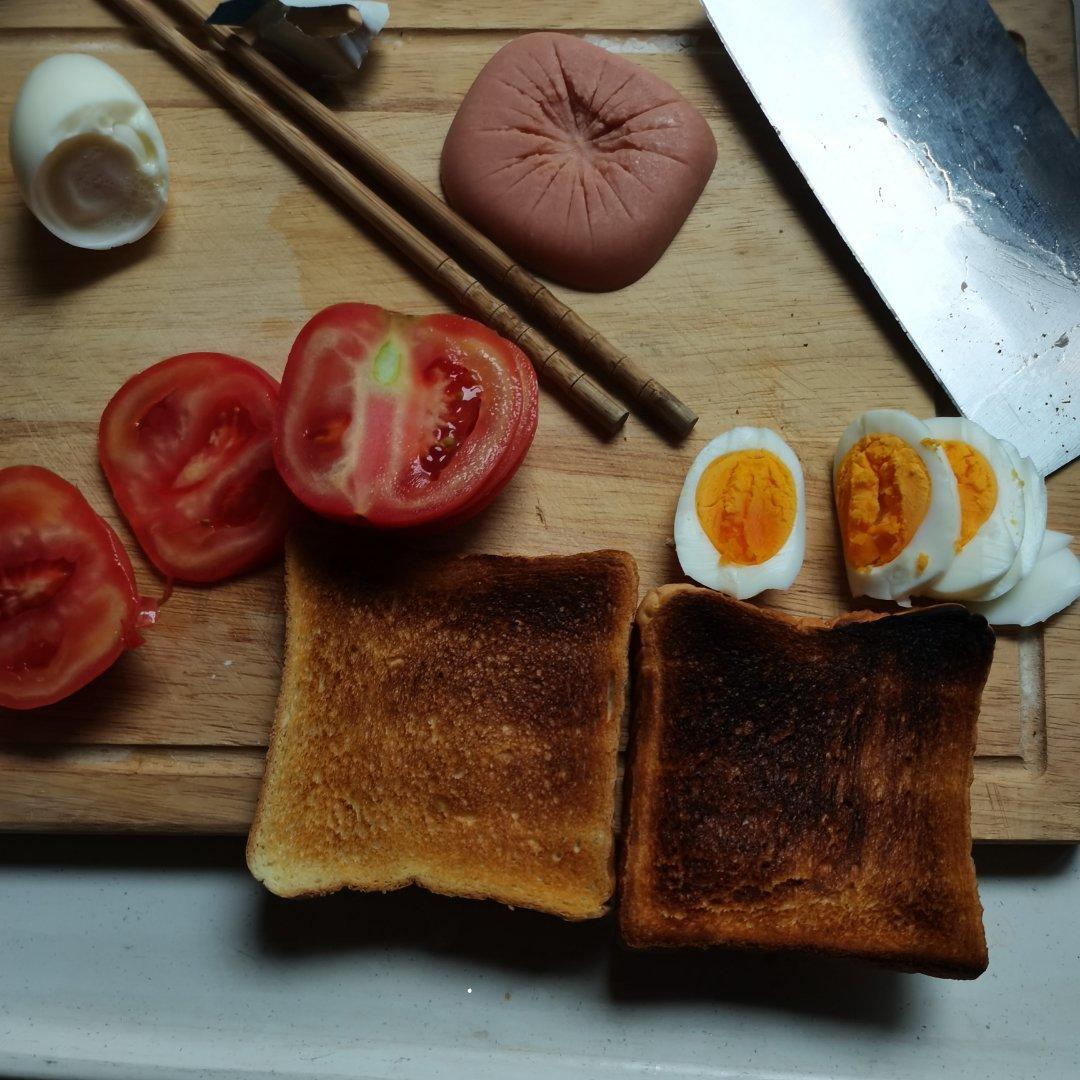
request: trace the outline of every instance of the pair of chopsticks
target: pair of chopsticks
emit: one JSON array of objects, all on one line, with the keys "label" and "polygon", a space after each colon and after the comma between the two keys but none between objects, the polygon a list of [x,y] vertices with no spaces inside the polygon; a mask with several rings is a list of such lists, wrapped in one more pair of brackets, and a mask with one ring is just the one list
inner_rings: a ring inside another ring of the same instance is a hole
[{"label": "pair of chopsticks", "polygon": [[[401,214],[384,201],[297,126],[284,117],[232,73],[213,52],[195,45],[146,0],[111,0],[123,12],[146,28],[160,45],[200,77],[318,179],[412,263],[448,290],[464,309],[518,344],[532,361],[540,378],[578,409],[607,436],[620,430],[629,414],[546,336],[528,324]],[[529,313],[561,335],[646,415],[679,439],[689,433],[698,417],[629,357],[615,347],[475,228],[290,78],[234,31],[203,24],[204,15],[191,0],[169,0],[189,25],[198,28],[324,136],[350,162],[380,182],[408,210],[475,263]]]}]

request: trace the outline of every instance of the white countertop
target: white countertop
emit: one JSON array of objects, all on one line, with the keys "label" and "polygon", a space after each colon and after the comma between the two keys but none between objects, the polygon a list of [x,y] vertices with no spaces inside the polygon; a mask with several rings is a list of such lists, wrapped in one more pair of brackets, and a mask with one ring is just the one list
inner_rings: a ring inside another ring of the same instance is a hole
[{"label": "white countertop", "polygon": [[976,851],[990,950],[990,970],[973,984],[944,981],[835,962],[722,953],[633,956],[615,946],[611,919],[576,925],[491,904],[449,900],[411,890],[387,896],[341,895],[317,901],[280,901],[263,892],[244,872],[240,840],[51,838],[0,836],[0,1076],[81,1078],[346,1077],[488,1080],[651,1076],[664,1077],[994,1078],[1051,1080],[1080,1077],[1080,855],[1070,847],[983,847]]}]

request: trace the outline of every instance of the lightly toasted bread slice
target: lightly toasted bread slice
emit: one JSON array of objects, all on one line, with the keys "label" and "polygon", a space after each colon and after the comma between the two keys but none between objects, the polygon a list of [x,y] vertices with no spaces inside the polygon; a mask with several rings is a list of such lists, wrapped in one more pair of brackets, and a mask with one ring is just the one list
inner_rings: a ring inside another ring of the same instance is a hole
[{"label": "lightly toasted bread slice", "polygon": [[248,867],[272,892],[285,897],[328,893],[343,888],[386,891],[415,883],[438,893],[496,900],[580,920],[603,914],[614,887],[613,831],[618,744],[627,683],[629,639],[637,597],[637,568],[629,554],[608,550],[563,557],[437,556],[390,558],[384,549],[366,550],[351,532],[344,547],[339,534],[313,531],[289,541],[286,576],[286,651],[281,689],[259,801],[247,848]]},{"label": "lightly toasted bread slice", "polygon": [[854,613],[827,622],[769,611],[683,584],[650,591],[639,609],[638,680],[620,880],[620,927],[629,946],[722,946],[787,949],[855,957],[939,976],[973,979],[986,968],[987,955],[971,849],[969,798],[978,708],[995,640],[985,620],[954,604],[892,614]]}]

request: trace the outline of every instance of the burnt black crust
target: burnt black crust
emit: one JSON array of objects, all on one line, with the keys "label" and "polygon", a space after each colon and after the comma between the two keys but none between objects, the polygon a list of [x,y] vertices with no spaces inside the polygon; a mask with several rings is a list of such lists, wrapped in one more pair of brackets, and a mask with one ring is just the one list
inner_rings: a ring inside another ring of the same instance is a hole
[{"label": "burnt black crust", "polygon": [[637,947],[737,943],[747,947],[788,947],[853,955],[938,974],[973,976],[986,966],[970,855],[969,790],[979,700],[992,658],[995,637],[983,618],[953,604],[882,616],[864,612],[834,620],[796,619],[690,586],[673,586],[649,595],[639,614],[638,706],[631,760],[621,922],[625,940]]},{"label": "burnt black crust", "polygon": [[[658,886],[664,904],[750,902],[796,889],[830,889],[862,862],[870,819],[887,814],[896,842],[917,842],[929,864],[941,857],[917,785],[920,770],[948,771],[953,784],[965,783],[970,735],[965,723],[943,731],[939,717],[955,717],[958,704],[980,692],[995,640],[985,620],[954,604],[828,628],[798,628],[786,622],[763,619],[753,608],[718,604],[709,595],[683,594],[661,609],[654,631],[666,643],[659,692],[665,707],[659,753],[664,780],[658,812]],[[813,876],[785,872],[794,854],[802,864],[809,842],[814,850]],[[878,795],[868,789],[871,778],[884,786]]]}]

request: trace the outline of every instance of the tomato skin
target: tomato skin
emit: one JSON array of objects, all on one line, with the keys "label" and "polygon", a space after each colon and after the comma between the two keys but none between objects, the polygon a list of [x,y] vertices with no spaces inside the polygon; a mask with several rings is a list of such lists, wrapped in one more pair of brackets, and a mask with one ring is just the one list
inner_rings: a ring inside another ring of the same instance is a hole
[{"label": "tomato skin", "polygon": [[519,348],[476,321],[456,315],[407,316],[371,305],[347,303],[329,307],[311,319],[296,338],[285,370],[275,426],[274,457],[283,478],[300,501],[323,516],[384,529],[437,528],[464,520],[484,507],[504,487],[523,458],[535,432],[538,394],[534,369]]},{"label": "tomato skin", "polygon": [[109,668],[124,651],[142,644],[138,631],[142,606],[137,593],[132,566],[115,532],[90,506],[75,487],[48,470],[35,466],[16,466],[0,470],[0,707],[21,710],[49,705],[74,693]]},{"label": "tomato skin", "polygon": [[206,584],[245,572],[276,558],[299,509],[274,468],[271,431],[280,387],[263,369],[240,358],[218,353],[187,353],[158,362],[126,381],[106,406],[99,427],[99,458],[116,500],[148,558],[168,578]]}]

